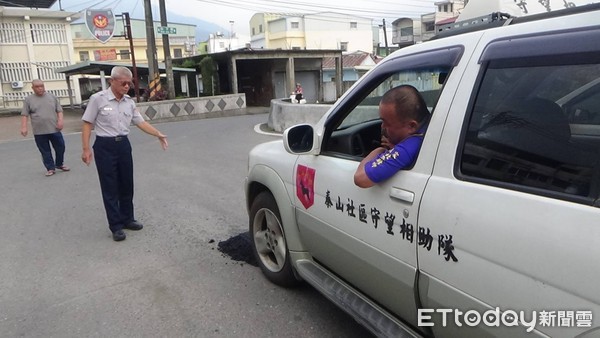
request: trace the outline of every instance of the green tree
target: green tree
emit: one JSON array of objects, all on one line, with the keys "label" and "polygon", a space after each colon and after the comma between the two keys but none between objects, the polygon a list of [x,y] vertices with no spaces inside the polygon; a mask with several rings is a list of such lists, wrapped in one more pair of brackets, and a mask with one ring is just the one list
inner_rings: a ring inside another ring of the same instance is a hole
[{"label": "green tree", "polygon": [[197,65],[195,61],[190,59],[186,59],[181,65],[181,67],[186,68],[192,68],[196,69]]},{"label": "green tree", "polygon": [[200,68],[200,72],[202,76],[203,89],[204,95],[216,95],[220,94],[219,87],[219,81],[215,63],[212,58],[209,56],[202,59],[199,64]]}]

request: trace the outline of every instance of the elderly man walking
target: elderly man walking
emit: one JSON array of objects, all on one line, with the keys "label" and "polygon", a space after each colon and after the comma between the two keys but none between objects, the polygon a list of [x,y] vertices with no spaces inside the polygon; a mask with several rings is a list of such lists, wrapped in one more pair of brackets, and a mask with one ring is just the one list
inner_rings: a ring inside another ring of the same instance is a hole
[{"label": "elderly man walking", "polygon": [[[56,168],[65,171],[71,170],[64,164],[65,142],[61,131],[63,127],[63,111],[58,99],[50,93],[46,92],[44,82],[37,79],[32,81],[32,88],[35,93],[25,98],[21,114],[21,134],[25,137],[28,133],[27,123],[28,117],[31,119],[31,124],[34,136],[35,142],[42,156],[42,160],[46,170],[46,176],[51,176],[55,174]],[[55,159],[53,156],[51,146],[54,150],[55,154]]]}]

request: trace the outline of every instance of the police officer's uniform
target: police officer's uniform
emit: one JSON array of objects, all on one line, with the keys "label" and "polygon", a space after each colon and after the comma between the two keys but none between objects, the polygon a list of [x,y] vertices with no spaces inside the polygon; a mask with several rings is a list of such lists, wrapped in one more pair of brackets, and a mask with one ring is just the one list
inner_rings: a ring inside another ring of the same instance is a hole
[{"label": "police officer's uniform", "polygon": [[134,100],[126,94],[119,102],[110,88],[91,96],[87,107],[81,120],[91,123],[95,128],[96,137],[93,147],[95,161],[99,177],[104,205],[110,229],[114,233],[135,220],[134,216],[133,197],[134,192],[132,148],[128,139],[129,129],[132,122],[136,125],[145,121],[136,108]]}]

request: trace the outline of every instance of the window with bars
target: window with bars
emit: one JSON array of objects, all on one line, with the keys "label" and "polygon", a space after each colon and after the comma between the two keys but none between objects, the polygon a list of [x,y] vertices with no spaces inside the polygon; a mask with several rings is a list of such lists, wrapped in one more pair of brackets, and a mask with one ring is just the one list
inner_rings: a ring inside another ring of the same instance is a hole
[{"label": "window with bars", "polygon": [[37,74],[32,74],[30,62],[6,62],[0,63],[0,75],[3,83],[17,81],[22,81],[27,82],[33,80],[34,78],[44,80],[64,80],[66,76],[62,73],[56,73],[55,70],[69,65],[69,63],[65,61],[48,61],[44,62],[39,62],[35,64],[37,69]]},{"label": "window with bars", "polygon": [[3,82],[24,81],[28,81],[32,80],[31,68],[29,62],[2,62],[0,65],[0,73],[2,81]]},{"label": "window with bars", "polygon": [[0,44],[22,44],[26,43],[25,33],[25,29],[23,23],[0,23]]},{"label": "window with bars", "polygon": [[46,62],[39,62],[35,65],[37,65],[37,71],[38,75],[37,78],[43,80],[64,80],[66,76],[62,73],[55,73],[55,69],[65,67],[69,65],[66,61],[48,61]]},{"label": "window with bars", "polygon": [[[4,92],[2,98],[6,107],[21,107],[25,98],[30,95],[35,93],[32,91],[15,91],[13,92]],[[58,90],[48,90],[48,92],[52,94],[58,98],[69,98],[69,93],[68,89],[60,89]]]},{"label": "window with bars", "polygon": [[120,52],[119,53],[121,60],[129,60],[130,58],[130,50],[128,49],[123,49],[118,51]]},{"label": "window with bars", "polygon": [[80,51],[79,54],[80,61],[88,61],[89,59],[89,51]]},{"label": "window with bars", "polygon": [[32,23],[30,27],[31,27],[32,42],[35,44],[66,44],[67,42],[66,30],[64,25],[60,24],[52,24]]},{"label": "window with bars", "polygon": [[3,95],[3,99],[5,106],[10,107],[21,107],[25,98],[34,93],[31,91],[15,91],[13,92],[4,92]]},{"label": "window with bars", "polygon": [[401,27],[400,30],[400,36],[403,37],[412,36],[413,34],[413,27],[411,26],[409,27]]},{"label": "window with bars", "polygon": [[58,98],[65,98],[69,97],[69,90],[67,89],[58,89],[56,90],[48,90],[48,92],[49,92]]}]

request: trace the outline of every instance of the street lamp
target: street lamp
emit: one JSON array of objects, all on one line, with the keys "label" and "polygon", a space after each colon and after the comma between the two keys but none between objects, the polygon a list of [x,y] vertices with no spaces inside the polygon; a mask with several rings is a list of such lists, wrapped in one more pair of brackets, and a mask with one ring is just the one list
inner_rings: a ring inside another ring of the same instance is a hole
[{"label": "street lamp", "polygon": [[230,32],[229,43],[229,50],[231,50],[231,42],[233,34],[233,28],[234,22],[235,21],[231,20],[229,22],[231,26]]}]

